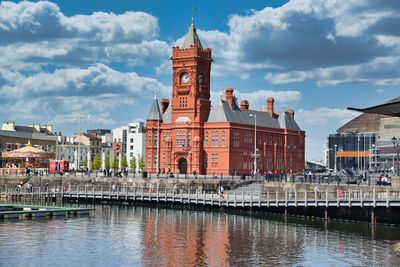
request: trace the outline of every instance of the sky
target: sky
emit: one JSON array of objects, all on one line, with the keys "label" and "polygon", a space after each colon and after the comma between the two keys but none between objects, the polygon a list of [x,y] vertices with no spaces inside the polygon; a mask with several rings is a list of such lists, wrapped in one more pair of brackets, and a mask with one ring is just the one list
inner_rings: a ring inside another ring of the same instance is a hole
[{"label": "sky", "polygon": [[172,67],[170,59],[172,46],[181,45],[191,21],[193,4],[196,8],[195,23],[203,47],[212,47],[211,97],[215,106],[223,89],[232,86],[238,99],[249,99],[250,109],[265,109],[267,96],[274,96],[276,110],[294,108],[297,123],[306,133],[306,159],[311,160],[323,159],[327,136],[359,114],[348,110],[347,107],[366,107],[382,103],[400,95],[400,1],[390,0],[293,0],[289,1],[223,0],[165,1],[161,0],[131,1],[88,1],[71,0],[67,1],[0,2],[0,121],[15,121],[18,126],[35,123],[53,124],[55,130],[67,134],[97,128],[113,128],[146,119],[155,89],[159,98],[171,96]]}]

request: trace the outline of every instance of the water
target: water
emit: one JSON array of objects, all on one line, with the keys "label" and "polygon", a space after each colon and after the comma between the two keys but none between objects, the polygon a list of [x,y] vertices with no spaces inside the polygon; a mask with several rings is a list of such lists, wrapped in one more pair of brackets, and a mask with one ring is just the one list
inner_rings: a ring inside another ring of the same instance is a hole
[{"label": "water", "polygon": [[382,225],[373,227],[367,224],[314,221],[308,219],[284,218],[280,216],[274,216],[238,214],[208,211],[199,211],[136,206],[120,206],[96,205],[96,211],[90,216],[64,218],[0,221],[0,266],[277,266],[400,266],[400,258],[393,253],[390,247],[394,240],[400,240],[400,228]]}]

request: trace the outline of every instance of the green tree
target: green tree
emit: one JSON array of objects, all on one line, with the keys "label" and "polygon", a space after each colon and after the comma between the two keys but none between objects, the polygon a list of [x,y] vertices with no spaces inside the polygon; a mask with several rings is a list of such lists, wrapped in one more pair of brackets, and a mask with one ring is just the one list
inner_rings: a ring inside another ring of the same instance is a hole
[{"label": "green tree", "polygon": [[125,154],[122,158],[121,165],[122,168],[124,169],[128,167],[128,164],[127,159]]},{"label": "green tree", "polygon": [[99,154],[96,154],[93,161],[93,169],[95,170],[99,170],[101,167],[101,159]]},{"label": "green tree", "polygon": [[118,169],[119,165],[118,158],[116,157],[115,156],[112,163],[112,167],[115,171],[115,169]]},{"label": "green tree", "polygon": [[110,164],[111,166],[110,161],[110,157],[108,153],[107,152],[105,159],[105,167],[106,169],[110,169]]},{"label": "green tree", "polygon": [[133,156],[130,161],[130,168],[134,171],[136,171],[137,163],[136,165],[137,161],[136,163],[136,157]]},{"label": "green tree", "polygon": [[88,167],[88,161],[86,157],[83,161],[82,165],[85,167]]},{"label": "green tree", "polygon": [[139,161],[138,166],[139,164],[139,169],[143,170],[145,167],[145,161],[143,155],[139,156]]}]

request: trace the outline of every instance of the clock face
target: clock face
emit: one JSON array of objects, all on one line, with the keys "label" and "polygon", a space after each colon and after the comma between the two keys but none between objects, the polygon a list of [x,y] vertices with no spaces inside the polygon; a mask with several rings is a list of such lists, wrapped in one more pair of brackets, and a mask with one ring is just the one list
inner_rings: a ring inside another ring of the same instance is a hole
[{"label": "clock face", "polygon": [[183,73],[181,80],[183,84],[184,82],[185,84],[189,82],[190,78],[188,73]]},{"label": "clock face", "polygon": [[198,76],[198,83],[201,84],[203,83],[203,77],[200,73]]}]

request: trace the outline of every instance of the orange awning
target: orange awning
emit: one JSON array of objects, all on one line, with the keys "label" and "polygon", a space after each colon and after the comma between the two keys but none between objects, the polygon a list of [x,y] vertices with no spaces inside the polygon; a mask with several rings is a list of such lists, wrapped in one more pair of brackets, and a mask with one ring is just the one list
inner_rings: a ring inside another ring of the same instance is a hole
[{"label": "orange awning", "polygon": [[337,151],[336,154],[337,157],[368,157],[372,154],[368,151]]}]

